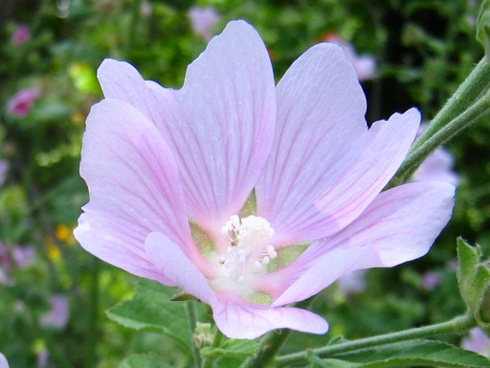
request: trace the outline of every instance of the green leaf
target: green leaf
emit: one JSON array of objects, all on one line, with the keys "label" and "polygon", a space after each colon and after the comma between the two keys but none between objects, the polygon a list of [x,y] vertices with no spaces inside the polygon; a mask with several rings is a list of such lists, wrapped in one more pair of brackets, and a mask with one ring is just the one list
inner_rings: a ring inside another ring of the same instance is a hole
[{"label": "green leaf", "polygon": [[309,354],[308,359],[311,364],[310,368],[368,368],[421,365],[428,366],[434,366],[476,368],[490,367],[490,360],[473,352],[467,351],[446,343],[438,341],[426,340],[419,339],[410,341],[384,345],[374,348],[364,349],[349,353],[335,355],[328,359],[321,359],[311,353]]},{"label": "green leaf", "polygon": [[176,294],[177,289],[164,286],[156,282],[148,280],[140,280],[137,285],[136,292],[134,296],[130,299],[122,302],[113,307],[106,312],[110,319],[128,328],[139,330],[148,330],[163,333],[174,339],[180,346],[184,348],[190,353],[192,348],[192,336],[185,308],[185,302],[170,301],[171,297]]},{"label": "green leaf", "polygon": [[227,357],[247,357],[255,355],[258,351],[258,341],[254,340],[245,340],[225,339],[223,344],[217,347],[205,347],[201,349],[201,355],[208,358]]},{"label": "green leaf", "polygon": [[484,0],[480,7],[480,8],[477,20],[477,30],[476,37],[479,42],[483,45],[485,52],[486,57],[488,58],[490,54],[490,0]]},{"label": "green leaf", "polygon": [[457,238],[457,244],[459,265],[458,274],[458,282],[461,294],[469,310],[474,316],[480,326],[486,328],[490,327],[490,314],[489,310],[490,302],[490,271],[486,262],[481,261],[482,252],[478,243],[474,248],[461,238]]},{"label": "green leaf", "polygon": [[126,359],[119,364],[118,368],[172,368],[171,366],[159,362],[154,358],[150,355],[146,354],[137,354],[139,355],[134,355]]}]

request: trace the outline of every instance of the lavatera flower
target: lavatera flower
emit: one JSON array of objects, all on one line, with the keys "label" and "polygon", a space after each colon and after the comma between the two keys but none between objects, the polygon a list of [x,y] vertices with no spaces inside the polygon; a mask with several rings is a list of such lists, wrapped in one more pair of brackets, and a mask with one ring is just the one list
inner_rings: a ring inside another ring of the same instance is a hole
[{"label": "lavatera flower", "polygon": [[267,50],[254,28],[242,20],[228,23],[222,34],[211,40],[207,48],[188,68],[184,85],[180,90],[164,88],[152,81],[145,81],[129,63],[108,59],[103,62],[97,73],[106,99],[93,107],[87,119],[82,151],[81,174],[89,187],[90,201],[84,208],[74,235],[84,248],[101,259],[136,275],[181,288],[212,307],[214,318],[220,330],[229,337],[251,339],[273,329],[286,328],[317,334],[326,333],[328,326],[324,319],[311,312],[285,305],[309,298],[349,271],[374,267],[390,267],[424,255],[449,219],[453,204],[454,186],[441,182],[410,183],[380,193],[402,162],[415,137],[420,121],[420,114],[415,108],[376,123],[368,129],[365,119],[366,101],[353,68],[337,45],[320,44],[311,48],[294,63],[276,86]]}]

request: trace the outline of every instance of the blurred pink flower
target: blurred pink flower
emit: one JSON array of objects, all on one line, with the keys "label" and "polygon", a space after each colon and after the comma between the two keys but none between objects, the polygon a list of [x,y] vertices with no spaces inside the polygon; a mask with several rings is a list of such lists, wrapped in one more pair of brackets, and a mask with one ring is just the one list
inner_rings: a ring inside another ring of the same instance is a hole
[{"label": "blurred pink flower", "polygon": [[436,273],[432,271],[427,271],[423,276],[422,280],[422,284],[423,288],[429,291],[431,291],[435,289],[440,285],[441,281],[441,280],[440,276]]},{"label": "blurred pink flower", "polygon": [[0,355],[0,368],[9,368],[9,365],[7,360],[3,354],[1,352]]},{"label": "blurred pink flower", "polygon": [[364,291],[366,287],[366,270],[358,270],[349,273],[341,277],[337,281],[337,283],[339,290],[342,295],[347,296],[353,294],[360,293]]},{"label": "blurred pink flower", "polygon": [[202,36],[206,40],[210,40],[212,36],[211,30],[214,26],[221,18],[215,9],[207,7],[202,7],[194,6],[189,10],[188,15],[193,31],[198,35]]},{"label": "blurred pink flower", "polygon": [[27,42],[31,37],[31,33],[29,27],[25,25],[20,25],[18,26],[17,26],[12,35],[12,43],[17,46],[21,46]]},{"label": "blurred pink flower", "polygon": [[[459,185],[459,177],[453,170],[454,161],[452,155],[443,147],[438,147],[434,152],[429,155],[414,173],[412,177],[413,181],[442,181],[447,182],[455,186]],[[426,129],[426,125],[424,123],[419,129],[418,136]]]},{"label": "blurred pink flower", "polygon": [[68,322],[69,318],[69,305],[68,301],[66,297],[62,295],[53,295],[50,300],[51,304],[51,310],[47,314],[42,317],[41,324],[44,326],[52,327],[60,329],[64,328]]},{"label": "blurred pink flower", "polygon": [[14,267],[25,268],[33,262],[35,256],[35,252],[33,248],[28,246],[20,246],[18,245],[12,248],[11,254],[10,255],[6,245],[0,242],[0,284],[10,285],[14,284],[14,280],[9,277],[9,273],[11,272]]},{"label": "blurred pink flower", "polygon": [[43,368],[47,367],[49,360],[49,355],[50,357],[49,351],[45,348],[44,348],[38,353],[37,366],[39,368]]},{"label": "blurred pink flower", "polygon": [[18,117],[23,117],[27,115],[31,110],[36,99],[40,96],[40,92],[39,88],[30,88],[26,89],[22,89],[11,98],[7,103],[7,111],[12,115]]},{"label": "blurred pink flower", "polygon": [[489,336],[485,333],[483,329],[479,328],[475,328],[470,331],[470,335],[466,337],[462,340],[461,345],[464,349],[475,352],[482,355],[490,358],[490,340]]},{"label": "blurred pink flower", "polygon": [[415,108],[374,123],[369,130],[365,120],[366,100],[354,70],[338,46],[322,43],[306,51],[289,69],[276,87],[268,53],[256,30],[244,21],[229,22],[223,33],[212,40],[205,51],[189,66],[183,87],[179,90],[164,88],[152,81],[145,81],[129,63],[108,59],[99,67],[98,75],[106,99],[94,106],[87,119],[82,151],[81,174],[89,187],[90,201],[84,208],[74,235],[84,248],[103,260],[137,275],[181,288],[212,307],[214,319],[222,332],[229,337],[251,339],[273,329],[288,328],[311,333],[325,333],[329,325],[322,318],[306,310],[283,306],[310,297],[351,271],[375,267],[390,267],[423,256],[450,217],[453,205],[454,186],[439,182],[410,183],[380,193],[402,163],[415,137],[420,121],[420,114]]},{"label": "blurred pink flower", "polygon": [[4,160],[0,160],[0,186],[4,184],[6,178],[6,174],[9,167],[9,166],[8,162]]},{"label": "blurred pink flower", "polygon": [[324,40],[327,42],[335,44],[341,47],[348,61],[351,62],[354,67],[357,74],[359,80],[362,81],[370,79],[375,78],[377,69],[376,61],[373,56],[367,55],[357,55],[352,44],[344,40],[340,37],[333,33],[328,33]]}]

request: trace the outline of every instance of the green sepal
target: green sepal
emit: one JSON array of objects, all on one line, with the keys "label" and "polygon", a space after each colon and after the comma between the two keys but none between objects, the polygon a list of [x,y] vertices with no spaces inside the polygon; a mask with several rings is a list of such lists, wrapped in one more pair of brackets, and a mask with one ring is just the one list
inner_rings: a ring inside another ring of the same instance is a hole
[{"label": "green sepal", "polygon": [[334,355],[327,359],[322,359],[316,355],[311,351],[307,353],[307,359],[311,363],[310,368],[371,368],[401,366],[434,366],[476,368],[490,367],[490,360],[473,352],[468,351],[443,342],[423,339],[419,339],[409,341],[383,345],[373,348],[362,349],[354,352]]},{"label": "green sepal", "polygon": [[490,271],[488,267],[488,263],[481,260],[482,254],[481,248],[478,244],[474,247],[470,245],[462,238],[457,238],[457,245],[459,265],[458,272],[458,281],[460,292],[465,303],[479,325],[486,329],[490,328]]}]

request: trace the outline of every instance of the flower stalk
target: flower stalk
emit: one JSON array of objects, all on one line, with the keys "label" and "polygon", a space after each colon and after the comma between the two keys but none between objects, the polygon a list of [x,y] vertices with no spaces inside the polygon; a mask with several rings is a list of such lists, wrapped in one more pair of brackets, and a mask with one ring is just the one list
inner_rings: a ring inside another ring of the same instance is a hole
[{"label": "flower stalk", "polygon": [[466,79],[433,119],[427,128],[415,142],[405,161],[392,181],[392,185],[397,185],[407,181],[417,168],[431,152],[439,146],[448,141],[462,130],[490,112],[490,91],[488,90],[490,85],[490,66],[484,57],[477,65]]},{"label": "flower stalk", "polygon": [[[370,337],[324,347],[311,350],[316,356],[325,358],[337,354],[345,353],[367,348],[416,339],[433,337],[439,335],[451,333],[462,333],[476,326],[476,319],[470,314],[458,316],[448,321],[431,325]],[[279,367],[306,361],[307,357],[307,352],[299,352],[278,357],[274,362],[274,367]]]}]

